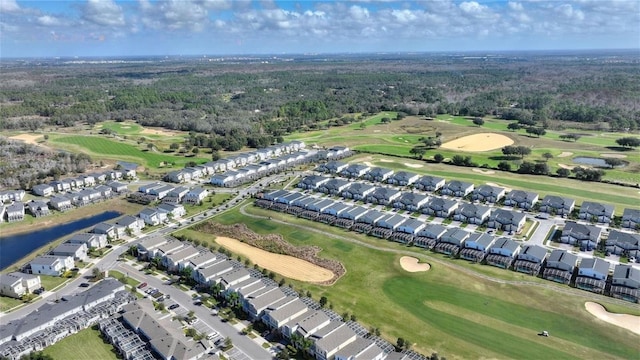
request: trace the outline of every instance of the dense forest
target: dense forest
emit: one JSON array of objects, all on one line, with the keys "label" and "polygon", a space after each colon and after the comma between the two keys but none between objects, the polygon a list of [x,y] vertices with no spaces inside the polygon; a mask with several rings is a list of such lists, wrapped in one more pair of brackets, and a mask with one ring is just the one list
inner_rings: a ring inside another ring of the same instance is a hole
[{"label": "dense forest", "polygon": [[39,129],[50,125],[64,127],[80,122],[95,123],[106,120],[134,120],[141,124],[210,134],[207,146],[216,149],[237,150],[243,146],[262,147],[293,131],[312,129],[337,124],[323,121],[329,119],[353,121],[352,114],[396,110],[402,114],[431,116],[445,113],[478,117],[490,115],[537,125],[542,128],[585,128],[616,131],[634,131],[640,129],[640,68],[636,53],[584,54],[578,56],[531,54],[524,55],[478,56],[411,55],[308,58],[208,62],[201,59],[130,61],[95,63],[55,61],[3,62],[0,73],[0,129]]}]

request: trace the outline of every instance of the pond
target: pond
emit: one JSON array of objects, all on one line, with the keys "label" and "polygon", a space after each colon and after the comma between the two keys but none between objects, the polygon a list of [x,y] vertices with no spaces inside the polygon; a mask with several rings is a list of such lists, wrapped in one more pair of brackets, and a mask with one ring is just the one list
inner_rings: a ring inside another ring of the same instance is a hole
[{"label": "pond", "polygon": [[[576,157],[571,160],[575,163],[592,166],[599,167],[610,168],[610,166],[606,163],[605,159],[601,158],[585,157],[579,156],[581,157]],[[615,167],[623,167],[627,164],[624,160],[621,165]]]},{"label": "pond", "polygon": [[114,211],[108,211],[93,216],[81,219],[68,223],[32,232],[0,237],[0,270],[5,269],[37,249],[55,240],[73,233],[77,231],[120,216],[121,213]]}]

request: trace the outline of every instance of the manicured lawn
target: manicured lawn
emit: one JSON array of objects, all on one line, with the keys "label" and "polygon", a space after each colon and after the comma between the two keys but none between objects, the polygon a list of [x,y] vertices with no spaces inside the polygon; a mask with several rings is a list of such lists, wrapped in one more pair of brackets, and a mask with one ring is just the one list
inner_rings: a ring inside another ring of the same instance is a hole
[{"label": "manicured lawn", "polygon": [[69,279],[67,278],[55,276],[41,275],[39,275],[41,280],[41,283],[45,290],[49,291],[53,289]]},{"label": "manicured lawn", "polygon": [[6,311],[22,304],[24,302],[19,299],[9,298],[11,297],[0,296],[0,312],[6,312]]},{"label": "manicured lawn", "polygon": [[[483,358],[592,358],[596,357],[633,358],[640,349],[635,336],[619,328],[597,322],[584,309],[584,298],[539,287],[506,285],[484,280],[440,263],[436,259],[474,270],[493,277],[500,273],[507,278],[544,283],[571,291],[579,291],[511,271],[450,259],[416,248],[360,235],[287,215],[247,206],[249,213],[268,214],[274,219],[283,219],[291,225],[283,225],[272,220],[247,218],[235,208],[219,216],[215,220],[224,223],[242,222],[260,234],[278,233],[294,245],[317,245],[323,249],[319,256],[340,260],[348,271],[335,285],[327,287],[288,280],[297,290],[303,292],[310,291],[315,299],[326,296],[336,312],[354,314],[365,327],[378,327],[385,338],[393,343],[397,337],[403,337],[413,343],[413,348],[424,354],[435,352],[450,359]],[[407,251],[432,265],[430,272],[409,274],[400,269],[398,254],[370,248],[335,238],[331,234],[346,236],[383,248]],[[328,232],[322,234],[294,227],[297,223]],[[547,339],[536,334],[544,329],[553,335]],[[607,297],[593,296],[606,306]]]},{"label": "manicured lawn", "polygon": [[100,124],[102,129],[108,129],[116,133],[121,134],[127,135],[136,134],[140,133],[144,128],[136,123],[132,122],[125,122],[105,121]]},{"label": "manicured lawn", "polygon": [[147,166],[155,168],[160,167],[164,163],[173,164],[174,167],[183,167],[188,161],[195,161],[199,163],[205,162],[204,158],[193,157],[189,158],[163,154],[155,151],[146,151],[142,150],[142,145],[135,146],[125,142],[121,142],[98,136],[94,136],[72,135],[73,136],[57,136],[51,140],[52,143],[68,145],[75,149],[80,149],[97,157],[112,158],[122,160],[124,159],[136,162],[140,162]]},{"label": "manicured lawn", "polygon": [[54,360],[77,359],[106,360],[111,360],[118,359],[114,347],[100,337],[100,331],[95,328],[86,329],[65,338],[53,345],[44,349],[44,354],[51,356]]},{"label": "manicured lawn", "polygon": [[134,286],[132,287],[137,287],[140,283],[140,282],[130,277],[128,277],[124,274],[118,271],[113,270],[109,270],[109,276],[117,279],[121,282],[127,285]]}]

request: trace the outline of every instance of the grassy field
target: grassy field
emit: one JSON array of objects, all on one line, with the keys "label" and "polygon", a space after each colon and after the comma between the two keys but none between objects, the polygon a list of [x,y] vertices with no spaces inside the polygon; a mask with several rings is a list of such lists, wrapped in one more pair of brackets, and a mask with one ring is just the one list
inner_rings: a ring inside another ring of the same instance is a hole
[{"label": "grassy field", "polygon": [[100,136],[70,135],[57,135],[50,138],[50,143],[74,150],[84,152],[97,158],[108,158],[120,160],[124,160],[141,163],[145,166],[154,168],[163,167],[163,164],[173,164],[174,167],[183,167],[187,162],[194,161],[201,163],[206,161],[204,158],[192,157],[184,157],[165,154],[152,150],[142,149],[142,145],[139,146],[133,145],[123,140],[119,141],[110,139]]},{"label": "grassy field", "polygon": [[121,282],[127,285],[134,286],[132,287],[137,287],[140,283],[140,282],[118,271],[113,270],[109,270],[109,273],[108,271],[109,276],[117,279]]},{"label": "grassy field", "polygon": [[100,337],[100,332],[95,325],[93,328],[86,329],[65,338],[53,345],[46,348],[43,353],[50,356],[55,360],[80,359],[103,360],[113,360],[118,359],[115,348]]},{"label": "grassy field", "polygon": [[[303,224],[326,231],[324,235],[267,220],[249,220],[237,210],[231,210],[215,219],[222,223],[243,222],[259,234],[278,233],[294,245],[316,245],[322,248],[321,256],[342,261],[348,272],[334,285],[329,287],[290,281],[298,290],[310,291],[315,299],[325,295],[337,313],[348,312],[357,316],[359,322],[368,327],[378,327],[385,338],[393,342],[398,337],[403,337],[413,343],[413,348],[426,355],[435,352],[450,359],[475,358],[549,358],[558,359],[603,357],[608,358],[633,358],[640,349],[636,336],[619,328],[599,322],[584,310],[585,299],[542,288],[501,284],[475,277],[441,264],[423,250],[359,235],[286,215],[249,207],[251,213],[269,213],[274,219],[282,217],[292,224]],[[433,270],[423,273],[406,274],[399,266],[400,255],[381,250],[372,249],[332,237],[332,233],[339,233],[380,247],[414,252],[414,256],[431,263]],[[454,263],[485,270],[490,275],[501,273],[512,279],[540,280],[525,275],[486,266],[468,264],[462,260]],[[536,336],[543,329],[553,334],[550,338]],[[608,306],[606,297],[595,296],[596,300]]]},{"label": "grassy field", "polygon": [[[482,132],[494,132],[510,137],[516,145],[522,145],[532,148],[532,154],[524,158],[528,161],[546,161],[552,172],[563,166],[578,166],[572,159],[578,156],[601,158],[603,154],[615,154],[630,163],[625,168],[606,169],[605,179],[625,182],[635,184],[640,183],[640,151],[636,150],[621,151],[614,140],[630,134],[596,132],[592,131],[579,131],[583,136],[576,142],[563,141],[559,137],[563,132],[548,130],[546,135],[539,138],[526,134],[525,130],[509,131],[506,126],[511,122],[490,117],[485,118],[485,123],[482,127],[474,126],[470,118],[457,116],[441,115],[431,121],[420,117],[411,117],[385,124],[380,123],[380,119],[385,116],[395,118],[395,113],[381,113],[364,120],[365,127],[361,129],[360,122],[338,127],[289,135],[287,140],[302,140],[311,145],[315,144],[320,146],[345,145],[360,151],[406,157],[411,157],[410,150],[419,142],[420,137],[435,136],[436,132],[440,133],[443,142]],[[440,148],[427,151],[424,157],[429,158],[438,153],[448,159],[457,154],[471,156],[473,162],[495,168],[498,163],[506,159],[499,149],[483,152],[460,152]],[[518,168],[520,160],[509,160],[513,168]],[[552,154],[553,158],[546,160],[542,155],[546,153]],[[569,156],[557,157],[563,153]]]}]

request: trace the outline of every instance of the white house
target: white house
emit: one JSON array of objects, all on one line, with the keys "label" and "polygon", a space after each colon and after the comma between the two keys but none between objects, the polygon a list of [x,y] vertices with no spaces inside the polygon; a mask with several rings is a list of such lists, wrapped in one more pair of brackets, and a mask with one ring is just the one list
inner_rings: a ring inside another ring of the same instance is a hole
[{"label": "white house", "polygon": [[198,187],[191,189],[185,196],[184,201],[190,203],[194,204],[198,204],[202,202],[209,194],[208,190],[200,187]]},{"label": "white house", "polygon": [[27,293],[31,293],[35,290],[41,287],[40,277],[28,274],[16,272],[5,274],[0,274],[0,295],[18,298]]},{"label": "white house", "polygon": [[115,224],[123,228],[125,232],[128,230],[132,233],[135,234],[139,233],[145,226],[144,220],[128,215],[126,215],[116,221]]},{"label": "white house", "polygon": [[62,256],[48,255],[45,255],[34,258],[29,264],[31,269],[32,274],[59,276],[63,274],[66,271],[74,267],[74,261],[72,256]]},{"label": "white house", "polygon": [[47,184],[39,184],[32,187],[32,192],[36,195],[43,196],[47,197],[52,195],[54,193],[54,189],[51,185]]},{"label": "white house", "polygon": [[182,217],[182,216],[186,215],[186,211],[183,205],[179,204],[170,204],[165,203],[158,205],[157,210],[160,213],[165,213],[167,217],[178,218]]},{"label": "white house", "polygon": [[159,225],[160,224],[167,220],[167,214],[159,211],[156,209],[149,208],[145,208],[137,215],[147,224],[153,226]]},{"label": "white house", "polygon": [[51,255],[62,256],[69,256],[73,257],[73,260],[78,261],[85,261],[87,258],[87,251],[88,249],[86,244],[82,243],[68,243],[68,242],[59,245],[51,251]]},{"label": "white house", "polygon": [[[94,232],[98,226],[103,225],[103,227],[109,226],[107,231],[100,233],[81,233],[75,234],[66,242],[73,244],[82,244],[86,245],[87,249],[94,248],[102,248],[106,246],[108,242],[108,236],[115,238],[117,237],[117,233],[115,233],[115,225],[104,223],[100,223],[93,228]],[[112,235],[108,235],[111,233]]]}]

